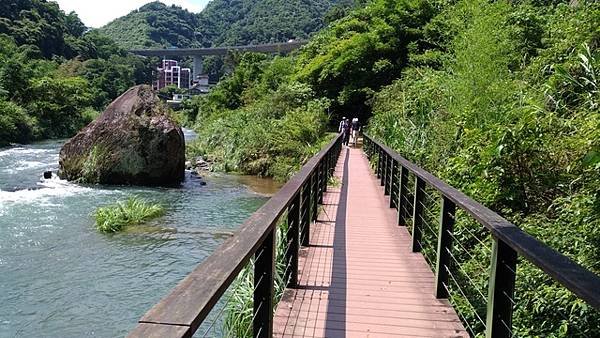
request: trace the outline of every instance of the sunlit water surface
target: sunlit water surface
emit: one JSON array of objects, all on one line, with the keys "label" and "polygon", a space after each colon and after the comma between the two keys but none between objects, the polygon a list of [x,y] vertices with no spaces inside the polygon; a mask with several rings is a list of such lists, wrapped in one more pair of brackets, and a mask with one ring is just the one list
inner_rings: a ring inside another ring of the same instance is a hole
[{"label": "sunlit water surface", "polygon": [[[58,153],[64,141],[50,141],[37,144],[0,149],[0,337],[117,337],[126,335],[142,315],[206,257],[255,210],[266,201],[266,197],[254,193],[238,179],[230,176],[211,176],[206,178],[207,186],[201,186],[200,181],[186,173],[186,182],[179,188],[158,188],[86,186],[69,183],[58,179],[42,180],[42,173],[46,170],[57,171]],[[134,195],[164,204],[168,210],[166,216],[152,222],[147,226],[113,235],[99,234],[90,215],[97,207],[115,202]]]}]

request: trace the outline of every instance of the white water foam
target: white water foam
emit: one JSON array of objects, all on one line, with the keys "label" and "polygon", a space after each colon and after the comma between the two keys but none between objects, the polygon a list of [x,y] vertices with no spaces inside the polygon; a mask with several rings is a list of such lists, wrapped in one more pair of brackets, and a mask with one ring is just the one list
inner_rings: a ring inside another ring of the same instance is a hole
[{"label": "white water foam", "polygon": [[19,155],[27,155],[44,154],[56,152],[56,150],[54,149],[37,149],[33,148],[17,147],[13,147],[15,148],[11,148],[4,150],[0,151],[0,157]]},{"label": "white water foam", "polygon": [[3,214],[3,209],[10,206],[7,204],[28,204],[34,202],[37,204],[48,206],[52,206],[51,199],[58,197],[66,197],[91,192],[97,190],[90,188],[80,186],[58,178],[53,178],[37,183],[42,188],[36,189],[18,190],[13,192],[0,190],[0,215]]}]

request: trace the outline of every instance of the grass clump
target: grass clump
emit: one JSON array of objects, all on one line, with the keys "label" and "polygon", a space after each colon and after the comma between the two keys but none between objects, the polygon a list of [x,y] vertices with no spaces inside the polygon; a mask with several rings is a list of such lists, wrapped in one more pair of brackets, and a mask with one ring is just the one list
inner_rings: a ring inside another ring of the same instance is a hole
[{"label": "grass clump", "polygon": [[[226,336],[231,336],[241,338],[250,338],[253,334],[252,327],[253,313],[254,273],[254,260],[253,258],[247,266],[242,270],[230,288],[229,292],[232,300],[225,304],[225,316],[223,320],[223,329]],[[280,221],[276,231],[276,252],[274,282],[274,294],[273,305],[275,309],[283,295],[283,292],[287,283],[284,276],[286,271],[285,256],[287,249],[287,237],[288,225],[286,221]],[[286,216],[281,219],[287,219]]]},{"label": "grass clump", "polygon": [[120,201],[113,205],[98,208],[93,215],[96,221],[96,226],[99,231],[106,233],[112,233],[121,231],[127,226],[136,225],[161,216],[165,213],[164,207],[159,204],[154,204],[138,197],[131,197],[124,201]]}]

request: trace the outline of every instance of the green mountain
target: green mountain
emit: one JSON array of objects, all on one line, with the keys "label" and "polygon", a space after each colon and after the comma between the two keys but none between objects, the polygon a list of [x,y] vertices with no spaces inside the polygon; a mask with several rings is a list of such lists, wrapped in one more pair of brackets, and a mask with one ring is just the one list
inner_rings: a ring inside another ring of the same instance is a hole
[{"label": "green mountain", "polygon": [[70,137],[89,122],[111,101],[131,86],[142,83],[149,83],[152,79],[152,59],[143,59],[129,54],[115,43],[95,30],[89,31],[74,12],[67,14],[61,10],[56,2],[41,0],[0,1],[0,147],[16,142],[23,143],[41,139]]},{"label": "green mountain", "polygon": [[69,58],[78,55],[85,42],[80,39],[86,28],[74,12],[67,14],[61,11],[57,3],[35,0],[17,0],[13,1],[0,1],[0,34],[5,34],[14,39],[17,45],[28,45],[33,53],[41,53],[45,58],[55,55]]},{"label": "green mountain", "polygon": [[286,41],[290,39],[304,39],[324,26],[327,14],[343,12],[353,4],[354,0],[239,0],[212,0],[201,13],[195,14],[174,5],[168,6],[159,2],[151,2],[125,16],[111,22],[98,30],[117,42],[121,47],[129,49],[155,47],[207,47],[221,45],[251,44]]},{"label": "green mountain", "polygon": [[151,2],[134,11],[123,17],[116,19],[105,26],[99,29],[99,31],[114,40],[122,47],[127,49],[159,47],[192,47],[199,46],[199,42],[196,36],[195,32],[199,24],[198,15],[176,6],[168,6],[159,2]]}]

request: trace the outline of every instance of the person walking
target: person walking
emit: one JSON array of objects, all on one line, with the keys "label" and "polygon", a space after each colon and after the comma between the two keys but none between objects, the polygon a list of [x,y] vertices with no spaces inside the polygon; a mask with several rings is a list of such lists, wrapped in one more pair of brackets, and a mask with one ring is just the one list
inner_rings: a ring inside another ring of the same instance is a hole
[{"label": "person walking", "polygon": [[352,119],[351,127],[352,139],[353,147],[356,147],[359,133],[360,129],[360,125],[358,119],[356,117]]},{"label": "person walking", "polygon": [[338,131],[340,133],[344,132],[343,131],[343,126],[346,119],[346,117],[343,117],[340,122],[339,124]]},{"label": "person walking", "polygon": [[343,132],[343,142],[342,140],[343,145],[349,146],[348,145],[351,132],[351,124],[349,119],[345,118],[342,126]]}]

